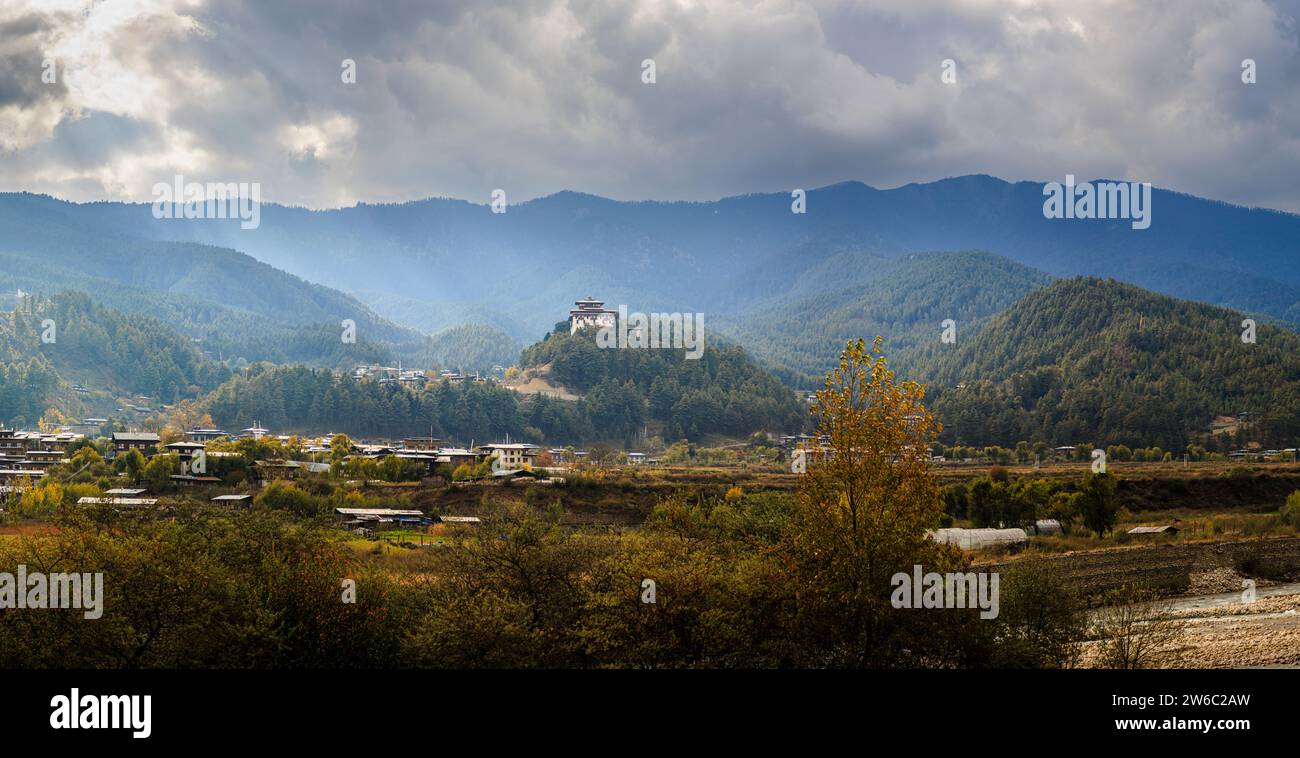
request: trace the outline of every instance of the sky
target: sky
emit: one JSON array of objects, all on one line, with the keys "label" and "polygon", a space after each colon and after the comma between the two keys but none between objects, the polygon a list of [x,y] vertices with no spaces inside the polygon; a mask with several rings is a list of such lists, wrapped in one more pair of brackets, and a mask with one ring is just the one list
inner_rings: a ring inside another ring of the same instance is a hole
[{"label": "sky", "polygon": [[[154,184],[173,180],[260,183],[262,200],[318,208],[447,196],[485,204],[499,187],[513,203],[567,189],[622,199],[702,199],[821,186],[850,179],[885,188],[979,172],[1010,180],[1063,181],[1066,174],[1131,180],[1235,203],[1300,212],[1300,0],[1001,0],[734,0],[358,0],[283,2],[276,0],[0,0],[0,191],[33,191],[74,200],[152,201]],[[1245,59],[1254,60],[1255,83],[1242,81]],[[345,61],[355,61],[355,81],[345,81]]]}]

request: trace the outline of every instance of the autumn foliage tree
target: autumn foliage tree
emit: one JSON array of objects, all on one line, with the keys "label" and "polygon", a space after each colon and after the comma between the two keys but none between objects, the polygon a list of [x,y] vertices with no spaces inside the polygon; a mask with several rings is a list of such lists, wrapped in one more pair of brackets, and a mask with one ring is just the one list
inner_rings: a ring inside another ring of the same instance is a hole
[{"label": "autumn foliage tree", "polygon": [[870,349],[862,339],[849,343],[811,408],[824,441],[812,449],[798,495],[798,512],[788,547],[796,579],[801,629],[815,637],[808,643],[824,657],[821,663],[837,666],[906,665],[924,664],[899,653],[904,648],[922,654],[914,624],[937,619],[890,607],[891,576],[920,564],[928,571],[947,571],[959,562],[956,552],[932,542],[926,531],[939,525],[944,503],[941,488],[928,471],[928,448],[941,428],[923,405],[924,387],[912,381],[897,381],[881,351],[879,336]]}]

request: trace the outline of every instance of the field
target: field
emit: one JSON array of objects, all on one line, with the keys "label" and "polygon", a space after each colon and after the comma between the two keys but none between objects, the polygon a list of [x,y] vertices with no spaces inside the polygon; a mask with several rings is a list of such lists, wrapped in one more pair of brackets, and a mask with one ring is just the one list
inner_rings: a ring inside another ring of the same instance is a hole
[{"label": "field", "polygon": [[[1133,586],[1148,588],[1165,604],[1180,630],[1170,666],[1300,666],[1300,529],[1277,512],[1289,493],[1300,490],[1300,467],[1289,464],[1172,464],[1122,463],[1111,466],[1121,507],[1115,530],[1100,539],[1077,525],[1065,535],[1031,536],[1028,545],[1016,550],[975,551],[964,554],[973,569],[1006,575],[1042,563],[1061,575],[1093,612],[1113,606],[1108,594]],[[272,528],[260,520],[277,510],[291,536],[309,523],[353,562],[351,570],[416,594],[436,589],[463,552],[455,534],[484,536],[481,527],[437,524],[427,529],[380,530],[365,536],[337,527],[334,507],[416,508],[432,515],[534,514],[560,533],[545,538],[548,560],[577,556],[647,544],[662,546],[648,553],[626,552],[629,562],[696,543],[675,541],[663,521],[645,525],[657,506],[670,502],[682,518],[682,508],[727,503],[735,514],[751,520],[746,528],[761,541],[773,522],[779,530],[801,480],[776,465],[600,467],[552,471],[560,479],[548,484],[527,478],[458,483],[433,478],[399,485],[309,477],[293,487],[262,488],[263,507],[226,513],[231,529]],[[0,520],[0,548],[17,549],[21,541],[54,542],[63,534],[39,516],[8,511]],[[1047,479],[1068,490],[1078,486],[1089,465],[1056,463],[1039,467],[1013,466],[1004,469],[1008,481]],[[930,469],[940,486],[967,485],[996,471],[989,465],[937,464]],[[191,508],[208,508],[206,491],[188,489],[162,495],[167,520],[185,521]],[[1079,665],[1096,665],[1109,638],[1090,631]],[[1133,525],[1171,524],[1178,533],[1139,538],[1126,534]],[[475,563],[475,571],[523,571],[511,562]],[[576,587],[591,581],[593,564],[574,573]],[[1248,603],[1241,595],[1246,582],[1259,591],[1259,599]],[[696,557],[684,556],[682,566],[700,570]],[[729,594],[736,586],[721,575],[717,579]],[[439,665],[464,665],[438,657]],[[713,529],[700,521],[693,528]]]}]

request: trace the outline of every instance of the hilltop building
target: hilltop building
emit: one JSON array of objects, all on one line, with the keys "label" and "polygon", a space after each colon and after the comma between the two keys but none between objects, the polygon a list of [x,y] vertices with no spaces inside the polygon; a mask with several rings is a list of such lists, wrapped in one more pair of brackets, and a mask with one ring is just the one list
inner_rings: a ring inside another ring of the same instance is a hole
[{"label": "hilltop building", "polygon": [[617,318],[617,311],[608,310],[604,308],[604,301],[596,300],[589,295],[581,300],[575,301],[575,306],[570,312],[570,333],[572,334],[582,328],[593,327],[599,328],[616,326]]}]

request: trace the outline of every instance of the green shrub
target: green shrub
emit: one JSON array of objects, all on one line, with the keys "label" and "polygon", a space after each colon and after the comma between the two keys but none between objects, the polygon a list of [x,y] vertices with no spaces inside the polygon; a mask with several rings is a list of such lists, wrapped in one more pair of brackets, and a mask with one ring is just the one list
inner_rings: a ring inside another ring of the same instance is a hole
[{"label": "green shrub", "polygon": [[1284,523],[1293,526],[1300,527],[1300,489],[1290,495],[1279,511],[1279,515]]}]

